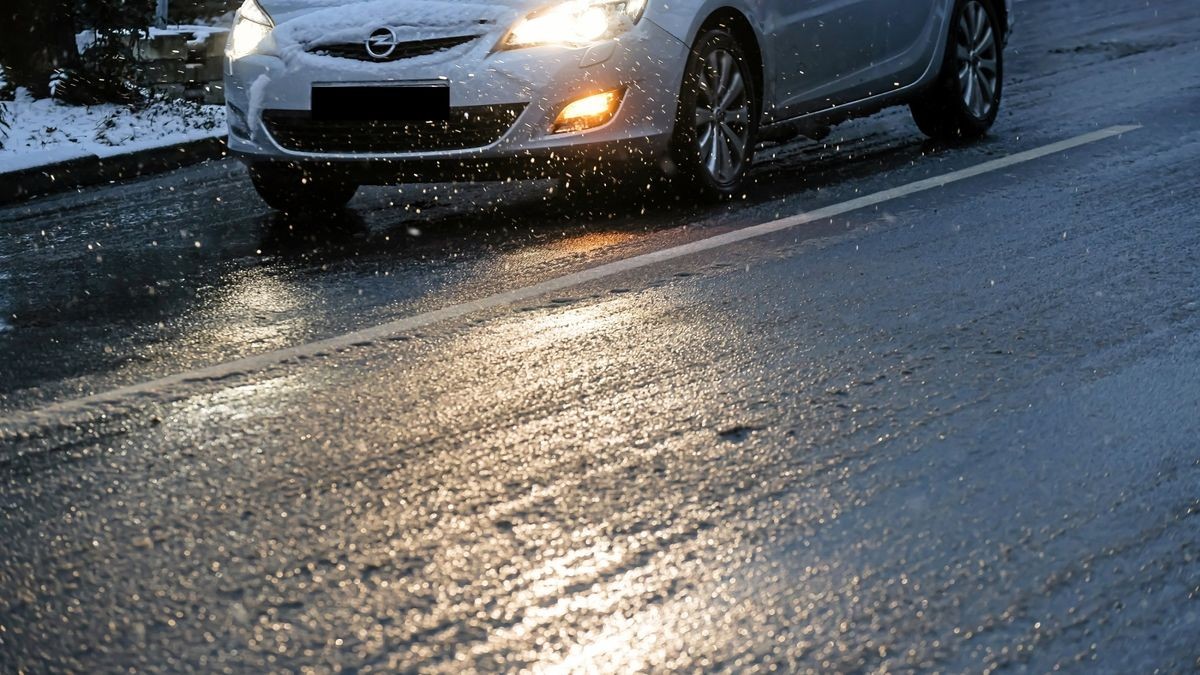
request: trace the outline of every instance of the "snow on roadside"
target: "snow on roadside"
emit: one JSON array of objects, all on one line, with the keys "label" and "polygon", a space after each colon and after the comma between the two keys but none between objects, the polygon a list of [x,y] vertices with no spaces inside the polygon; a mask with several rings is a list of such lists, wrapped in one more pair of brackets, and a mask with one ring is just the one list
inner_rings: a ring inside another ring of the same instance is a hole
[{"label": "snow on roadside", "polygon": [[180,24],[164,28],[151,27],[145,34],[152,38],[160,36],[175,36],[182,35],[188,37],[190,42],[205,43],[214,35],[228,33],[229,29],[226,25]]},{"label": "snow on roadside", "polygon": [[226,133],[224,107],[173,100],[158,101],[139,107],[111,104],[88,106],[66,105],[51,99],[34,100],[24,90],[18,90],[16,100],[5,102],[9,127],[0,152],[0,174],[91,155],[107,157],[184,142],[222,136]]}]

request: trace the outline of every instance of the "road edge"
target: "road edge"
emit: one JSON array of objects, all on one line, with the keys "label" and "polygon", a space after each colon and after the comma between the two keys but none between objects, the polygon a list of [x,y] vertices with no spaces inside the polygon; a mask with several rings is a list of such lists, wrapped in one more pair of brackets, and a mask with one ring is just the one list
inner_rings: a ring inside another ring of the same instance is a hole
[{"label": "road edge", "polygon": [[91,155],[26,169],[0,173],[0,206],[7,205],[70,190],[152,175],[227,156],[228,152],[224,136],[217,136],[105,157]]}]

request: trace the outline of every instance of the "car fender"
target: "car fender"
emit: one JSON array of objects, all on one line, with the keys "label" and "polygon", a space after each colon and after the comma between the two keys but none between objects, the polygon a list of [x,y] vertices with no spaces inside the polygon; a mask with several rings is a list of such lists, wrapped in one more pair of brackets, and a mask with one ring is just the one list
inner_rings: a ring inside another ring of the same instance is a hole
[{"label": "car fender", "polygon": [[774,84],[776,77],[773,61],[770,57],[766,35],[771,34],[771,27],[763,24],[763,17],[767,15],[763,8],[764,4],[770,0],[650,0],[645,17],[688,46],[693,45],[705,21],[720,10],[733,9],[745,16],[756,38],[759,50],[762,54],[763,85],[764,91],[760,93],[766,110],[770,108],[769,101],[774,100]]}]

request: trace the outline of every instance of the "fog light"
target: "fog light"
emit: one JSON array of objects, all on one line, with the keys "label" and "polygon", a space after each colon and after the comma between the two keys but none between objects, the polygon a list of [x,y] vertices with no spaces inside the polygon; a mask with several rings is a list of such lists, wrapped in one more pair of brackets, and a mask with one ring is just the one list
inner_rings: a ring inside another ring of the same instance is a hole
[{"label": "fog light", "polygon": [[579,99],[565,106],[556,119],[552,128],[553,133],[565,133],[576,132],[594,128],[607,123],[615,116],[623,97],[623,90],[612,90]]}]

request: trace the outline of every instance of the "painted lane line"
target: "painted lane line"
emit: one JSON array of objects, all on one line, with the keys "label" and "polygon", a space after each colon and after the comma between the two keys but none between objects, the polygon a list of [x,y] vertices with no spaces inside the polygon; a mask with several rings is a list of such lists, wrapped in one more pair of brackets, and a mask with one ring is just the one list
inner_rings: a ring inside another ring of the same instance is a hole
[{"label": "painted lane line", "polygon": [[66,416],[109,404],[132,403],[139,399],[153,399],[175,387],[248,374],[295,360],[307,358],[405,334],[424,327],[483,311],[507,306],[623,273],[782,231],[801,225],[828,219],[1094,143],[1140,129],[1142,125],[1125,125],[1103,129],[938,176],[914,182],[808,212],[737,230],[673,247],[612,262],[524,287],[400,319],[339,336],[193,370],[80,398],[52,404],[40,409],[16,413],[0,420],[0,440],[5,437],[5,427],[16,428],[51,423]]}]

